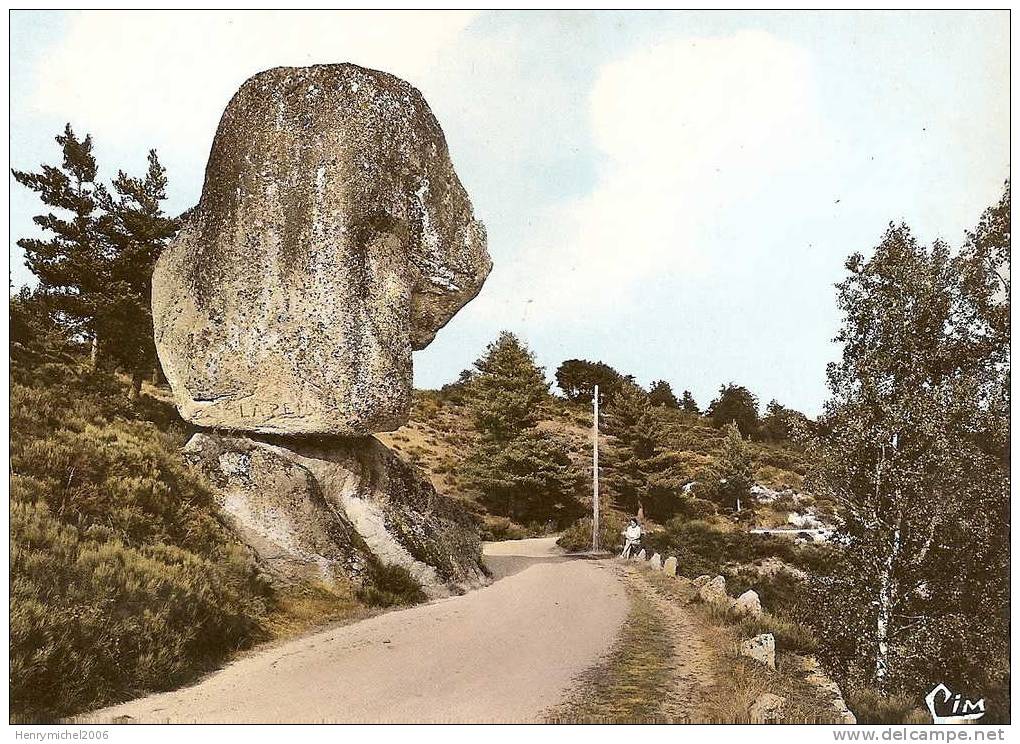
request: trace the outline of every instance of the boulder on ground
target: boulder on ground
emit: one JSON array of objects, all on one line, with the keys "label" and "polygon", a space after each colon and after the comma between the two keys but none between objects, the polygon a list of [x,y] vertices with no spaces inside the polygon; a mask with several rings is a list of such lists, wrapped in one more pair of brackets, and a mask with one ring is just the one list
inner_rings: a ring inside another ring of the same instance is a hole
[{"label": "boulder on ground", "polygon": [[224,111],[212,145],[200,202],[185,218],[181,231],[159,257],[152,279],[152,307],[156,348],[182,417],[204,427],[273,434],[359,436],[396,429],[408,420],[412,380],[412,350],[424,349],[454,314],[477,294],[491,268],[483,225],[474,218],[471,203],[453,168],[441,128],[419,91],[398,77],[348,64],[268,69],[245,82]]},{"label": "boulder on ground", "polygon": [[750,724],[776,724],[782,722],[782,713],[786,698],[767,692],[760,695],[749,707],[748,713]]},{"label": "boulder on ground", "polygon": [[773,634],[769,633],[764,633],[756,636],[741,643],[740,650],[741,655],[748,657],[765,665],[775,671],[775,640]]},{"label": "boulder on ground", "polygon": [[692,580],[692,585],[693,584],[695,588],[700,590],[704,585],[712,581],[713,577],[707,574],[700,575]]},{"label": "boulder on ground", "polygon": [[636,560],[643,562],[647,560],[647,554],[645,549],[641,549],[637,555]]},{"label": "boulder on ground", "polygon": [[649,561],[650,567],[656,570],[661,570],[662,562],[661,557],[658,553],[654,553]]},{"label": "boulder on ground", "polygon": [[707,602],[728,602],[730,598],[727,596],[725,579],[722,575],[718,575],[702,585],[699,589],[699,596],[702,601]]},{"label": "boulder on ground", "polygon": [[812,656],[796,656],[792,656],[800,671],[804,673],[804,681],[819,690],[826,697],[830,700],[833,713],[832,723],[839,724],[856,724],[857,720],[855,715],[851,712],[846,703],[838,684],[828,677],[822,669],[817,660]]},{"label": "boulder on ground", "polygon": [[224,515],[274,583],[284,584],[343,575],[359,581],[370,561],[404,567],[431,597],[440,597],[485,583],[476,528],[454,502],[438,494],[429,482],[373,438],[314,440],[201,433],[194,435],[185,448],[185,458],[200,469],[213,484],[215,495]]},{"label": "boulder on ground", "polygon": [[763,613],[762,608],[758,594],[753,590],[747,590],[737,598],[734,607],[735,611],[740,615],[744,615],[752,617],[760,617]]},{"label": "boulder on ground", "polygon": [[671,576],[675,576],[677,572],[678,561],[676,557],[668,557],[663,564],[663,572]]}]

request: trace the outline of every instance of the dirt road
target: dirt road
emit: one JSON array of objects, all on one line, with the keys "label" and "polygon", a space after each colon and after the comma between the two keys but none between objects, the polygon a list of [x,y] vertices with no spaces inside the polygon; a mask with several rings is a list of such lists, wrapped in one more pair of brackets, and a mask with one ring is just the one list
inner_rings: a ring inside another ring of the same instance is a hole
[{"label": "dirt road", "polygon": [[551,538],[488,544],[485,554],[497,581],[483,589],[314,634],[244,657],[191,687],[147,697],[91,714],[89,720],[108,721],[124,716],[140,722],[521,722],[540,720],[543,712],[561,700],[574,677],[592,665],[612,644],[629,608],[623,587],[608,563],[562,557]]}]

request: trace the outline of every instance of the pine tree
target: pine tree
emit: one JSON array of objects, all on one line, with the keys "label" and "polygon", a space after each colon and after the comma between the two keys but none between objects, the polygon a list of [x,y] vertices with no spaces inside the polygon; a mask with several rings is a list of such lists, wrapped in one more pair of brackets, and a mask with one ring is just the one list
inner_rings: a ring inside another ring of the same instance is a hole
[{"label": "pine tree", "polygon": [[723,429],[725,437],[719,464],[720,478],[719,492],[725,502],[724,506],[738,512],[749,503],[750,490],[754,483],[754,473],[750,451],[739,430],[734,424],[728,424]]},{"label": "pine tree", "polygon": [[609,403],[620,388],[629,378],[622,375],[610,366],[602,362],[593,362],[585,360],[571,359],[563,362],[556,371],[555,378],[558,386],[569,401],[590,405],[592,402],[594,386],[598,385],[601,403]]},{"label": "pine tree", "polygon": [[160,253],[179,228],[179,221],[165,214],[161,206],[166,198],[167,177],[155,151],[151,150],[148,156],[148,168],[144,178],[133,178],[120,171],[113,183],[115,198],[104,191],[100,196],[100,202],[106,213],[101,221],[101,229],[113,247],[110,282],[107,291],[112,301],[113,317],[118,327],[118,343],[112,352],[117,361],[132,372],[132,395],[138,397],[144,375],[158,366],[154,345],[151,309],[151,279],[154,266]]},{"label": "pine tree", "polygon": [[519,521],[537,522],[552,521],[561,527],[578,517],[580,506],[576,498],[580,484],[581,474],[572,464],[565,445],[557,438],[535,427],[549,398],[549,387],[531,352],[514,334],[504,331],[475,364],[475,372],[464,379],[475,425],[481,436],[481,445],[466,459],[464,475],[467,481],[493,513],[503,514]]},{"label": "pine tree", "polygon": [[681,411],[697,415],[700,415],[700,410],[692,394],[689,390],[684,390],[682,396],[679,406]]},{"label": "pine tree", "polygon": [[624,385],[617,393],[613,401],[605,410],[605,434],[612,439],[604,454],[605,483],[620,507],[631,513],[639,513],[644,509],[648,488],[648,463],[657,453],[654,425],[647,394],[636,385]]},{"label": "pine tree", "polygon": [[549,395],[549,386],[544,377],[543,370],[537,365],[531,352],[514,334],[503,330],[495,342],[489,344],[484,355],[474,363],[476,372],[470,383],[470,402],[476,427],[487,441],[506,442],[537,422]]},{"label": "pine tree", "polygon": [[706,414],[711,418],[713,425],[720,428],[730,423],[735,423],[743,436],[749,436],[757,430],[759,425],[758,412],[758,400],[747,388],[731,383],[720,387],[719,397],[711,402]]},{"label": "pine tree", "polygon": [[33,217],[33,221],[51,236],[46,239],[24,238],[16,242],[25,252],[26,266],[39,278],[39,292],[65,325],[74,333],[91,342],[93,363],[99,365],[104,345],[111,337],[110,302],[107,290],[110,282],[110,247],[99,226],[103,188],[97,181],[97,168],[91,136],[79,140],[68,123],[63,134],[55,138],[62,150],[62,164],[58,166],[43,165],[38,173],[11,170],[18,182],[39,194],[43,203],[57,211]]},{"label": "pine tree", "polygon": [[663,380],[659,380],[652,383],[650,387],[648,396],[649,402],[652,406],[672,408],[675,409],[679,407],[679,404],[674,393],[669,383]]}]

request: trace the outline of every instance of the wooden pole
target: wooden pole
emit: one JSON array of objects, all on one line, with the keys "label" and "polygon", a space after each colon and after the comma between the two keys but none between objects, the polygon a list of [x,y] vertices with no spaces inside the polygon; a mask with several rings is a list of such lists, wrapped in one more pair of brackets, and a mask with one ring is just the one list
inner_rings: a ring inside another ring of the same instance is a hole
[{"label": "wooden pole", "polygon": [[595,384],[593,399],[593,523],[592,552],[596,554],[599,550],[599,388]]}]

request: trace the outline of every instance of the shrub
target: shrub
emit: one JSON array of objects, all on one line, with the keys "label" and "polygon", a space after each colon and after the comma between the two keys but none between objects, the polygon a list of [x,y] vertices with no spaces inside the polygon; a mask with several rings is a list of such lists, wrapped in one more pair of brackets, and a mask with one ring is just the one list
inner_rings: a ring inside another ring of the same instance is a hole
[{"label": "shrub", "polygon": [[421,586],[405,567],[393,564],[385,564],[373,561],[369,566],[368,576],[365,585],[358,590],[358,598],[366,604],[381,607],[416,604],[425,600],[426,596]]},{"label": "shrub", "polygon": [[180,461],[183,427],[166,434],[144,416],[174,427],[180,423],[156,400],[127,401],[125,385],[111,375],[94,374],[67,362],[33,366],[12,353],[11,368],[10,624],[11,714],[41,720],[90,709],[146,691],[173,688],[214,665],[230,653],[262,637],[261,622],[271,597],[268,587],[258,579],[253,564],[218,519],[211,491]]},{"label": "shrub", "polygon": [[742,637],[751,637],[765,633],[772,633],[776,640],[777,647],[785,652],[804,653],[812,653],[817,649],[818,643],[809,628],[784,616],[767,612],[758,617],[745,617],[739,621],[740,632]]},{"label": "shrub", "polygon": [[690,497],[680,500],[677,510],[677,515],[682,518],[689,520],[704,520],[713,517],[717,514],[717,507],[713,502],[703,499],[695,497]]},{"label": "shrub", "polygon": [[528,534],[525,528],[506,517],[498,517],[486,516],[483,520],[483,524],[480,535],[482,540],[490,541],[517,540],[526,538]]},{"label": "shrub", "polygon": [[[615,552],[621,550],[623,545],[623,538],[622,533],[627,522],[622,515],[614,511],[605,511],[600,516],[600,545],[601,549]],[[557,541],[557,545],[571,552],[578,552],[590,550],[593,528],[592,517],[583,517],[569,527]]]},{"label": "shrub", "polygon": [[847,696],[847,704],[856,717],[859,724],[875,724],[879,725],[902,724],[916,724],[927,725],[931,723],[930,716],[918,707],[916,700],[912,696],[902,693],[887,695],[871,688],[854,689]]}]

